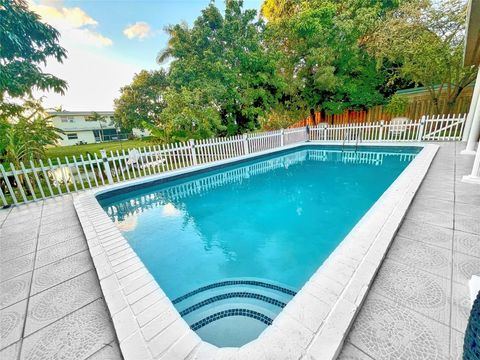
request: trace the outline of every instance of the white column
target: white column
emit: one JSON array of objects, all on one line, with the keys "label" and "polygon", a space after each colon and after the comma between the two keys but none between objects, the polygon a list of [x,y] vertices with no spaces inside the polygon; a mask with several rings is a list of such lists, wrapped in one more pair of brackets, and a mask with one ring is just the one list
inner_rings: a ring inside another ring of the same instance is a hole
[{"label": "white column", "polygon": [[474,89],[472,96],[471,102],[467,116],[466,120],[463,134],[462,141],[467,141],[469,137],[469,134],[471,129],[473,117],[478,100],[479,102],[480,96],[480,71],[478,71],[475,84]]},{"label": "white column", "polygon": [[463,177],[462,180],[464,182],[480,184],[480,141],[479,141],[473,165],[471,174]]},{"label": "white column", "polygon": [[[473,115],[471,115],[470,124],[471,122],[469,132],[467,126],[470,125],[466,122],[469,120],[467,116],[465,127],[464,134],[468,133],[468,137],[466,149],[462,151],[462,154],[475,155],[475,146],[480,135],[480,98],[479,100],[480,92],[480,82],[478,81],[479,77],[477,75],[477,80],[475,86],[474,92],[471,105],[475,102],[475,107],[473,111]],[[468,116],[472,113],[472,109],[471,108]]]},{"label": "white column", "polygon": [[467,145],[465,149],[462,153],[463,154],[475,155],[475,145],[476,145],[480,135],[480,101],[477,101],[477,104],[474,113],[471,126],[470,133],[468,138]]}]

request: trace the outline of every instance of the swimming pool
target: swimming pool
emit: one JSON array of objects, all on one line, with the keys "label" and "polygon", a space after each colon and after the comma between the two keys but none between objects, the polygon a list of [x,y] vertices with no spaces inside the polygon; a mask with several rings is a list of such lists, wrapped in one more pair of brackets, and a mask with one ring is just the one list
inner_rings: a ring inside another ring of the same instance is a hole
[{"label": "swimming pool", "polygon": [[99,202],[106,211],[188,324],[204,340],[218,346],[240,346],[256,338],[264,330],[350,231],[353,227],[405,168],[421,149],[417,147],[361,147],[357,149],[336,147],[304,146],[298,148],[167,181],[163,180],[138,187],[98,195]]}]

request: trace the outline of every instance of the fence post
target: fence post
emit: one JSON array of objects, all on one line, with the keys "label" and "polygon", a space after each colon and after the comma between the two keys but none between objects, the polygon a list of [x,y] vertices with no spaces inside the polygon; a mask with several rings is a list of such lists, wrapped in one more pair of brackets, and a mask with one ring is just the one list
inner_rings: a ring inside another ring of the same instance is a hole
[{"label": "fence post", "polygon": [[245,155],[249,154],[249,147],[247,134],[243,134],[243,138],[244,152]]},{"label": "fence post", "polygon": [[310,140],[310,128],[308,124],[307,123],[305,130],[305,134],[306,140],[304,141],[309,142]]},{"label": "fence post", "polygon": [[197,159],[195,145],[195,141],[194,139],[190,139],[189,142],[190,143],[191,155],[192,164],[195,165],[197,165]]},{"label": "fence post", "polygon": [[114,184],[114,183],[110,167],[107,156],[106,150],[100,150],[101,155],[103,164],[105,169],[106,176],[109,184],[111,185]]},{"label": "fence post", "polygon": [[422,141],[425,125],[425,116],[422,116],[420,122],[419,128],[417,136],[417,141]]},{"label": "fence post", "polygon": [[380,123],[379,137],[379,141],[382,141],[383,139],[383,132],[384,124],[384,120],[381,120]]},{"label": "fence post", "polygon": [[284,136],[285,136],[283,127],[280,131],[280,146],[283,147],[285,143]]},{"label": "fence post", "polygon": [[326,122],[323,127],[323,140],[326,141],[327,139],[327,131],[328,125]]}]

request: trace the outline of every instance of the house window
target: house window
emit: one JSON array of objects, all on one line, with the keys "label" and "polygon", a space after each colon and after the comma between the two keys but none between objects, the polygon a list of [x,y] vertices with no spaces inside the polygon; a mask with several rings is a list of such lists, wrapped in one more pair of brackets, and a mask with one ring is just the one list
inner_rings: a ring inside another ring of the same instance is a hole
[{"label": "house window", "polygon": [[63,116],[65,117],[61,117],[61,121],[62,123],[66,123],[68,122],[73,123],[74,121],[74,117],[70,116],[67,117]]},{"label": "house window", "polygon": [[69,133],[68,132],[67,137],[70,140],[74,140],[78,139],[78,134],[76,133]]}]

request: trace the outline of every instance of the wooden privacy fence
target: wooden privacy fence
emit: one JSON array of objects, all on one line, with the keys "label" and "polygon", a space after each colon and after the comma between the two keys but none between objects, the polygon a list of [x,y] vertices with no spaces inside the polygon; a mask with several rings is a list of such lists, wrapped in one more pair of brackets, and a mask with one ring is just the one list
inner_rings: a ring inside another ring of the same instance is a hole
[{"label": "wooden privacy fence", "polygon": [[231,137],[215,138],[154,146],[111,152],[102,151],[102,156],[72,158],[56,159],[55,165],[49,158],[46,162],[40,161],[35,163],[31,161],[27,164],[21,163],[17,166],[10,164],[8,172],[0,163],[0,202],[2,206],[16,205],[80,191],[160,173],[250,154],[310,140],[322,142],[339,142],[346,144],[365,142],[387,142],[444,141],[461,140],[466,115],[424,117],[419,121],[383,122],[331,125],[324,124],[316,126],[246,134]]},{"label": "wooden privacy fence", "polygon": [[[326,123],[334,125],[339,124],[344,124],[370,122],[377,122],[383,120],[387,123],[394,118],[400,116],[406,117],[410,119],[417,120],[425,115],[434,116],[437,112],[428,92],[422,92],[409,94],[405,93],[401,96],[408,97],[409,101],[408,105],[405,111],[402,115],[393,115],[385,110],[385,106],[380,105],[372,107],[366,110],[346,110],[340,114],[328,114],[316,112],[313,119],[310,117],[299,121],[290,127],[314,126],[322,123]],[[469,87],[463,90],[463,93],[457,100],[453,108],[449,110],[447,98],[444,96],[438,100],[438,108],[441,114],[456,113],[454,114],[468,112],[472,96],[473,88]]]}]

